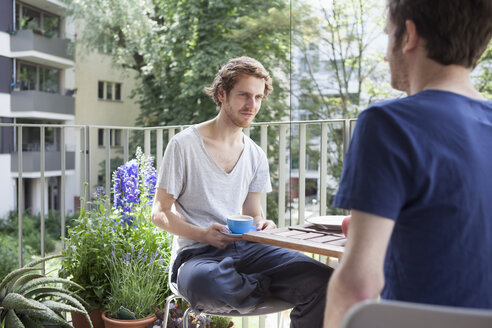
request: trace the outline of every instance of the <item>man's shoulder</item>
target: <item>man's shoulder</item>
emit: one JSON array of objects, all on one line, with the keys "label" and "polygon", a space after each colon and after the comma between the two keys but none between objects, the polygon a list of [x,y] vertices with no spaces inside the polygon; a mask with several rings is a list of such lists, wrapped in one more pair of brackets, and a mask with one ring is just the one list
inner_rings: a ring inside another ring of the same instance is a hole
[{"label": "man's shoulder", "polygon": [[245,135],[244,136],[244,140],[245,144],[248,144],[248,149],[249,149],[251,153],[255,155],[255,157],[262,156],[266,156],[266,155],[262,148],[252,140],[249,136]]},{"label": "man's shoulder", "polygon": [[190,126],[181,131],[174,135],[172,139],[171,138],[171,142],[174,142],[182,146],[184,146],[191,143],[196,143],[197,139],[196,129],[194,126]]}]

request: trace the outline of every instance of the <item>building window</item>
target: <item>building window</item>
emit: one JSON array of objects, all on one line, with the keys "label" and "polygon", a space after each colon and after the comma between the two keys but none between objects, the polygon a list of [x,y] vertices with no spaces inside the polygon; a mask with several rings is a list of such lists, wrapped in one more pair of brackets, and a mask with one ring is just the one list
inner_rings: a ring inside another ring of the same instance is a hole
[{"label": "building window", "polygon": [[104,81],[99,81],[98,84],[98,99],[104,100],[121,101],[121,83],[110,82]]},{"label": "building window", "polygon": [[37,78],[37,70],[36,66],[25,64],[21,63],[23,64],[19,64],[19,74],[18,76],[20,84],[20,89],[24,91],[27,90],[36,90]]},{"label": "building window", "polygon": [[104,99],[104,82],[99,81],[98,84],[98,98],[100,99]]},{"label": "building window", "polygon": [[115,86],[115,100],[121,100],[121,85],[120,83],[116,83]]},{"label": "building window", "polygon": [[17,74],[18,78],[17,80],[20,90],[34,90],[51,93],[60,93],[60,69],[52,68],[40,65],[24,63],[25,62],[19,62],[17,68]]},{"label": "building window", "polygon": [[[113,147],[121,147],[122,145],[121,134],[121,130],[115,129],[110,129],[110,146]],[[104,139],[104,129],[98,129],[98,145],[99,147],[103,147],[105,146]]]},{"label": "building window", "polygon": [[113,100],[113,83],[109,82],[107,82],[106,85],[106,99],[109,100]]},{"label": "building window", "polygon": [[40,78],[40,91],[52,93],[59,93],[59,87],[60,73],[58,69],[53,69],[42,67],[39,68]]},{"label": "building window", "polygon": [[111,38],[109,37],[105,36],[102,38],[102,42],[100,42],[98,49],[99,52],[105,54],[112,54],[113,52],[113,42]]},{"label": "building window", "polygon": [[22,3],[16,3],[16,30],[31,30],[37,33],[42,34],[49,37],[55,36],[60,37],[60,17],[55,15],[33,7],[26,5]]},{"label": "building window", "polygon": [[104,129],[98,129],[98,146],[104,146]]}]

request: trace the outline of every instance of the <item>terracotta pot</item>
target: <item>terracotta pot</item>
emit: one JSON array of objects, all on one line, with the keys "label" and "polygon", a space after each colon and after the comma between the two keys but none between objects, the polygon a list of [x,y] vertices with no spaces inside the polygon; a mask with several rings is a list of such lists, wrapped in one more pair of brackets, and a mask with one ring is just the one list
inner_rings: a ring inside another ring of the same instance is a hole
[{"label": "terracotta pot", "polygon": [[[84,315],[79,313],[73,312],[72,314],[71,312],[72,320],[72,324],[74,328],[90,328],[90,326],[87,319]],[[92,324],[94,328],[104,328],[104,322],[101,317],[102,311],[99,309],[97,309],[92,311],[89,315],[92,322]]]},{"label": "terracotta pot", "polygon": [[146,327],[149,323],[153,323],[157,319],[156,315],[153,315],[145,318],[133,320],[122,320],[110,318],[105,315],[105,313],[102,313],[101,317],[104,322],[104,324],[105,328],[119,328],[123,327],[128,328],[146,328]]}]

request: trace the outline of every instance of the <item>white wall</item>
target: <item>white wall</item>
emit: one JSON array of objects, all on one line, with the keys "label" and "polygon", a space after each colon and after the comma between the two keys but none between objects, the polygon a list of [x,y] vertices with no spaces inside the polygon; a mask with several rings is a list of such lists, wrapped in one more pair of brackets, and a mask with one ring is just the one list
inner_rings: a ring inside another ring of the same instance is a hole
[{"label": "white wall", "polygon": [[2,189],[0,200],[0,218],[5,218],[9,211],[15,210],[16,192],[15,184],[15,180],[11,178],[10,154],[0,154],[0,181]]},{"label": "white wall", "polygon": [[10,35],[2,31],[0,31],[0,55],[6,57],[11,57],[10,48]]}]

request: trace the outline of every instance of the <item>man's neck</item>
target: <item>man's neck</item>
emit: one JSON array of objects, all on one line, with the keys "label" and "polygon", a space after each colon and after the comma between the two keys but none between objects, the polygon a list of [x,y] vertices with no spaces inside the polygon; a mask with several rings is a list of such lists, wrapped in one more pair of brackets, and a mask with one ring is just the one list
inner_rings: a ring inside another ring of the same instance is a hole
[{"label": "man's neck", "polygon": [[420,61],[420,65],[417,65],[411,74],[409,95],[412,95],[424,90],[432,89],[446,91],[481,100],[485,99],[474,87],[470,78],[470,69],[457,65],[442,65],[432,60],[426,58],[425,60]]},{"label": "man's neck", "polygon": [[242,128],[229,124],[223,120],[219,113],[214,119],[198,124],[197,127],[199,131],[202,136],[215,141],[219,142],[228,143],[230,144],[243,141]]}]

